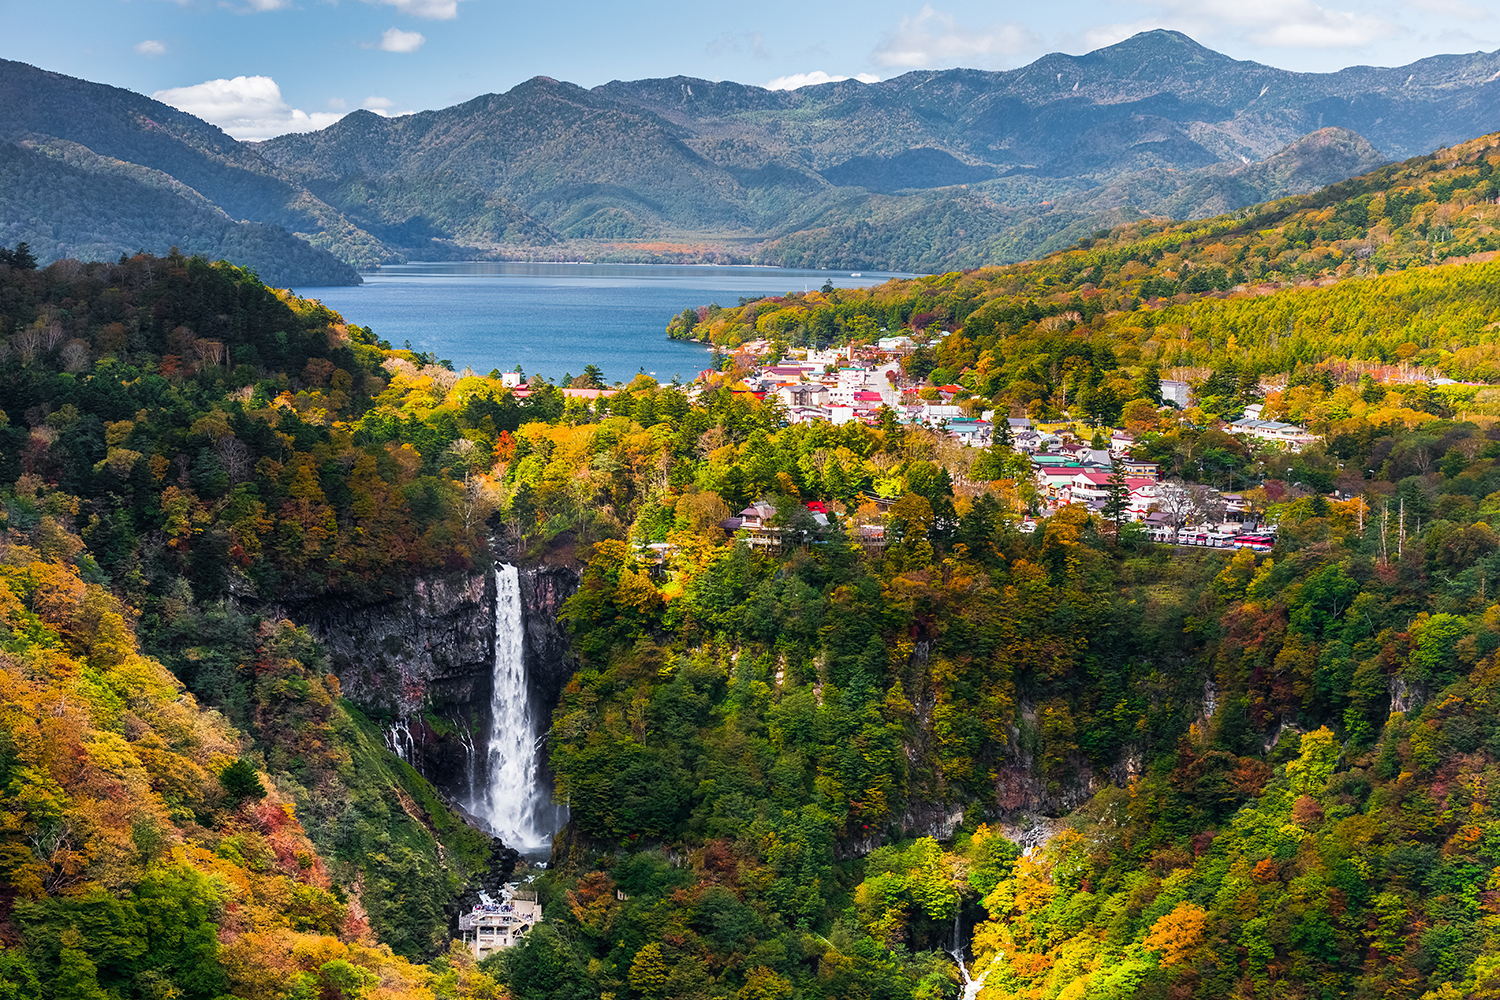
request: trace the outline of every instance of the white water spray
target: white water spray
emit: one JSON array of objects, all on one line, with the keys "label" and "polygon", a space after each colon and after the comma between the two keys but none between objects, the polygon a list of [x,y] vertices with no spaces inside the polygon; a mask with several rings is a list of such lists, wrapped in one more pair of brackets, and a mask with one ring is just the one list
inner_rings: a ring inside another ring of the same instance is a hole
[{"label": "white water spray", "polygon": [[488,822],[494,834],[521,853],[540,853],[550,848],[554,808],[543,785],[524,659],[524,627],[518,568],[501,564],[496,570],[495,636],[488,758],[488,782],[482,809],[476,809]]}]

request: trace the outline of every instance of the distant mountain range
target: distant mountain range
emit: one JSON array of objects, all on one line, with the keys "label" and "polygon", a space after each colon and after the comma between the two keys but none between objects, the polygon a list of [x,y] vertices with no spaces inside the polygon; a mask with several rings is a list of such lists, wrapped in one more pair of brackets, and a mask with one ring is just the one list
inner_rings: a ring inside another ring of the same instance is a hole
[{"label": "distant mountain range", "polygon": [[[323,131],[241,144],[207,123],[130,92],[0,61],[0,164],[33,182],[0,191],[0,243],[28,239],[43,257],[145,249],[228,247],[277,284],[357,280],[348,267],[411,259],[506,258],[728,261],[930,271],[1023,259],[1065,245],[1094,230],[1149,215],[1197,218],[1317,187],[1500,128],[1500,53],[1437,56],[1395,69],[1356,67],[1329,74],[1295,73],[1226,57],[1171,31],[1151,31],[1083,56],[1050,55],[1014,71],[949,70],[911,73],[872,85],[848,81],[785,91],[683,78],[610,83],[590,90],[542,77],[450,108],[391,119],[356,111]],[[289,233],[312,245],[312,254],[288,252]]]}]

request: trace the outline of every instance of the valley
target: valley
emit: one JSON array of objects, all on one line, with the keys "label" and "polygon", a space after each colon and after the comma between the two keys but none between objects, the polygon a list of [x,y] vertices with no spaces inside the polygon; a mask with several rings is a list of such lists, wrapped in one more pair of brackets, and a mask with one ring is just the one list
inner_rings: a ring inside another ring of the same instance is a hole
[{"label": "valley", "polygon": [[[955,69],[783,92],[681,79],[578,88],[545,78],[453,108],[390,119],[357,111],[325,130],[248,145],[144,97],[7,63],[0,67],[2,154],[26,184],[5,191],[0,285],[0,996],[20,1000],[846,1000],[1484,996],[1493,991],[1500,878],[1500,602],[1500,136],[1487,116],[1494,56],[1438,57],[1403,69],[1296,75],[1221,57],[1172,32],[1151,32],[1099,51],[994,74]],[[707,363],[680,379],[580,355],[566,372],[477,370],[358,313],[357,264],[582,248],[711,247],[716,233],[753,258],[927,263],[914,272],[764,293],[683,281],[649,334]],[[154,253],[118,243],[147,224],[205,241]],[[346,307],[276,285],[270,274],[327,280]]]}]

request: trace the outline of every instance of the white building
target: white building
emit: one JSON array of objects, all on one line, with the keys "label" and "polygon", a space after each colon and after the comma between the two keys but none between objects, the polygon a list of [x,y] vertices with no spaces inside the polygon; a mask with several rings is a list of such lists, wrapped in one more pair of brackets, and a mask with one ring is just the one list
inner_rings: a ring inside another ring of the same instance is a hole
[{"label": "white building", "polygon": [[508,883],[502,890],[502,900],[497,902],[484,892],[479,893],[481,902],[469,912],[458,917],[460,941],[479,959],[484,959],[497,950],[513,946],[533,926],[542,920],[542,913],[535,892],[517,890]]},{"label": "white building", "polygon": [[1160,394],[1164,403],[1172,403],[1181,408],[1188,407],[1190,400],[1190,387],[1186,381],[1174,380],[1162,380],[1160,384]]},{"label": "white building", "polygon": [[1232,422],[1226,429],[1232,434],[1249,436],[1264,441],[1281,445],[1288,451],[1296,452],[1317,440],[1317,436],[1300,426],[1276,421],[1255,419],[1247,416]]}]

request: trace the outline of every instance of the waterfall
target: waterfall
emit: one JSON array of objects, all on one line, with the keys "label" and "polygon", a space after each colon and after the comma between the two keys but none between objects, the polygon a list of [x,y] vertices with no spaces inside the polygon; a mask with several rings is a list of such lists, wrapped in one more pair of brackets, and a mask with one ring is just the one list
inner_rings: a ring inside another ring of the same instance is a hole
[{"label": "waterfall", "polygon": [[407,763],[412,763],[415,758],[413,741],[408,720],[405,716],[398,719],[387,727],[383,727],[383,732],[386,748]]},{"label": "waterfall", "polygon": [[495,631],[490,725],[488,745],[488,780],[483,803],[475,802],[475,813],[485,819],[495,835],[523,854],[548,852],[558,819],[539,760],[538,739],[524,656],[524,625],[518,568],[504,563],[496,568]]}]

